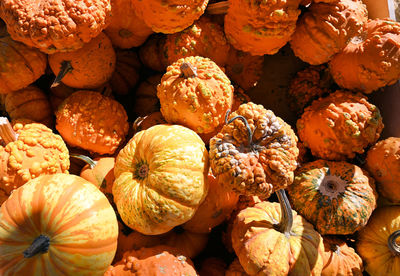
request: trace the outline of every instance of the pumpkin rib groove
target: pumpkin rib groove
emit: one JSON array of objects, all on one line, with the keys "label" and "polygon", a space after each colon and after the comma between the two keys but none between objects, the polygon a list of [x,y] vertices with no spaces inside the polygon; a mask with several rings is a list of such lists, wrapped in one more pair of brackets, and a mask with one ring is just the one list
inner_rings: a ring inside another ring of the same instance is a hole
[{"label": "pumpkin rib groove", "polygon": [[176,201],[171,197],[164,194],[164,191],[156,189],[155,188],[155,187],[148,186],[146,185],[147,188],[155,192],[160,195],[164,198],[175,203],[180,205],[184,207],[190,208],[191,209],[195,206],[198,204],[191,205],[185,204],[182,202],[178,202]]},{"label": "pumpkin rib groove", "polygon": [[17,55],[21,57],[24,62],[25,66],[29,69],[30,72],[31,70],[31,73],[34,73],[34,71],[29,62],[25,57],[25,56],[20,53],[15,47],[10,44],[6,45],[15,51],[14,52],[17,54]]}]

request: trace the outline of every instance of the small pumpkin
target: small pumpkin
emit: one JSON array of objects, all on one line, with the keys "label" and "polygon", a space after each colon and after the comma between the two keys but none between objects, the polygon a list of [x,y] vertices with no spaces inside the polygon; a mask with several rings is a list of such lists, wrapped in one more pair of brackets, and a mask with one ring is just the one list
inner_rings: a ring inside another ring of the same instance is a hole
[{"label": "small pumpkin", "polygon": [[118,102],[95,91],[87,91],[81,90],[70,95],[62,104],[56,112],[56,128],[68,145],[79,147],[89,151],[101,154],[112,154],[124,140],[129,128],[128,119],[126,112],[122,105]]},{"label": "small pumpkin", "polygon": [[7,25],[7,29],[13,39],[21,42],[29,46],[38,48],[43,52],[50,54],[57,52],[73,51],[81,47],[95,37],[99,35],[109,22],[111,14],[111,9],[110,0],[97,0],[85,1],[81,0],[73,1],[68,0],[54,1],[30,0],[6,0],[0,2],[0,16]]},{"label": "small pumpkin", "polygon": [[201,268],[199,272],[199,276],[226,276],[225,272],[227,267],[227,265],[222,259],[214,257],[209,257],[204,260],[201,264]]},{"label": "small pumpkin", "polygon": [[246,273],[243,268],[239,261],[240,260],[236,257],[233,261],[229,266],[226,272],[225,271],[225,276],[247,276],[250,275]]},{"label": "small pumpkin", "polygon": [[380,141],[368,150],[365,161],[365,169],[374,177],[377,182],[377,188],[379,193],[391,202],[396,203],[400,202],[400,192],[398,188],[400,184],[400,137],[391,137]]},{"label": "small pumpkin", "polygon": [[77,176],[59,173],[52,175],[43,175],[30,181],[13,192],[0,208],[0,271],[2,275],[103,275],[113,259],[117,245],[118,226],[115,213],[105,196],[92,184]]},{"label": "small pumpkin", "polygon": [[160,105],[159,100],[157,96],[157,85],[160,84],[161,79],[162,75],[157,74],[149,77],[139,84],[138,88],[136,89],[135,96],[135,101],[132,109],[135,114],[139,116],[146,116],[152,113],[160,111]]},{"label": "small pumpkin", "polygon": [[113,196],[120,215],[125,224],[135,230],[144,234],[155,235],[168,232],[174,227],[188,221],[194,214],[206,196],[208,189],[207,177],[208,169],[208,153],[203,142],[197,134],[188,128],[178,125],[157,125],[145,130],[138,132],[118,154],[114,170],[115,178],[113,186]]},{"label": "small pumpkin", "polygon": [[106,83],[111,77],[115,69],[116,59],[116,55],[109,38],[104,33],[100,33],[97,37],[92,40],[76,51],[64,53],[56,53],[48,56],[49,65],[56,77],[52,86],[56,86],[61,81],[66,85],[73,88],[84,89],[94,89]]},{"label": "small pumpkin", "polygon": [[384,126],[382,122],[382,118],[379,109],[374,105],[368,102],[366,97],[360,94],[353,94],[349,91],[342,90],[338,90],[324,98],[320,98],[312,102],[312,104],[306,108],[300,119],[298,119],[297,124],[298,134],[300,139],[306,147],[310,148],[313,155],[322,159],[335,160],[344,160],[347,158],[354,158],[356,153],[363,153],[366,147],[375,143],[379,138]]},{"label": "small pumpkin", "polygon": [[380,207],[373,213],[365,228],[358,233],[356,244],[356,250],[363,260],[366,272],[372,276],[386,275],[389,276],[395,276],[400,274],[399,260],[400,256],[400,250],[398,240],[400,233],[400,206]]},{"label": "small pumpkin", "polygon": [[113,73],[109,82],[111,89],[114,94],[122,95],[126,95],[130,93],[139,81],[140,76],[139,73],[141,68],[141,64],[138,57],[137,53],[133,51],[127,50],[116,50],[116,63],[115,70]]},{"label": "small pumpkin", "polygon": [[54,111],[56,111],[62,102],[69,96],[73,93],[77,91],[76,89],[69,87],[62,83],[58,85],[50,88],[49,100]]},{"label": "small pumpkin", "polygon": [[228,110],[232,108],[233,98],[233,87],[224,73],[214,62],[207,58],[197,56],[183,58],[177,61],[168,67],[167,71],[163,76],[160,83],[157,88],[157,95],[160,101],[162,115],[168,123],[179,124],[183,125],[193,130],[199,134],[204,134],[211,133],[223,124],[225,115]]},{"label": "small pumpkin", "polygon": [[1,53],[0,60],[1,64],[0,71],[0,94],[4,94],[19,90],[26,87],[38,79],[43,73],[44,75],[47,64],[47,60],[46,55],[42,53],[38,50],[27,46],[11,39],[10,36],[0,37],[0,47]]},{"label": "small pumpkin", "polygon": [[168,65],[167,56],[163,53],[162,49],[165,43],[166,35],[155,34],[150,36],[144,44],[140,47],[139,52],[139,56],[144,66],[156,71],[160,72],[164,72],[169,64]]}]

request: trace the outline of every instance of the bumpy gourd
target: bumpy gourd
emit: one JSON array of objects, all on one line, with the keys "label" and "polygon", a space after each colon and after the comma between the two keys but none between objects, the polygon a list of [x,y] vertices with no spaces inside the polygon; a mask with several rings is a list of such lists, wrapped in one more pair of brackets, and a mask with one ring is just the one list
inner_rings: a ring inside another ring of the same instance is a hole
[{"label": "bumpy gourd", "polygon": [[363,153],[365,148],[369,145],[374,144],[378,139],[383,129],[382,117],[378,108],[374,105],[368,102],[366,98],[360,94],[353,94],[349,91],[339,90],[323,98],[316,100],[310,106],[306,108],[302,116],[297,122],[298,135],[300,139],[306,147],[310,148],[313,155],[322,159],[337,160],[344,160],[347,158],[354,158],[356,153]]}]

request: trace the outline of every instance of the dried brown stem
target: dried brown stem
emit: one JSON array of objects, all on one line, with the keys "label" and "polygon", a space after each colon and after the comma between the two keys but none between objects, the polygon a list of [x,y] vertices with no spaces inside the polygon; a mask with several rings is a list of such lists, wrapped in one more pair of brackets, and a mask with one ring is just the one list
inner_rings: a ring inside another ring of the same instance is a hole
[{"label": "dried brown stem", "polygon": [[209,14],[215,15],[222,14],[226,14],[228,11],[229,5],[229,1],[221,1],[223,2],[212,3],[214,4],[209,4],[206,9],[206,13]]},{"label": "dried brown stem", "polygon": [[0,117],[0,136],[2,140],[3,140],[5,144],[16,141],[17,140],[18,136],[13,129],[7,117]]}]

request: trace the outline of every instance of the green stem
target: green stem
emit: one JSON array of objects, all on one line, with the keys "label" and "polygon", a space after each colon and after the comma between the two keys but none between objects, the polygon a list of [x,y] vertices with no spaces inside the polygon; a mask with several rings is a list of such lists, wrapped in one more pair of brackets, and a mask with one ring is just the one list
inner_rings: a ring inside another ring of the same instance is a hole
[{"label": "green stem", "polygon": [[221,1],[223,2],[212,3],[214,4],[209,4],[206,9],[206,13],[214,15],[222,14],[226,14],[228,11],[229,5],[229,1]]},{"label": "green stem", "polygon": [[60,83],[61,81],[65,76],[67,74],[73,70],[73,68],[70,62],[71,61],[62,61],[60,71],[53,82],[51,86],[51,88],[57,87]]},{"label": "green stem", "polygon": [[25,251],[23,252],[24,258],[30,258],[40,253],[45,253],[48,251],[50,243],[50,238],[44,235],[39,235]]},{"label": "green stem", "polygon": [[92,170],[97,164],[97,161],[95,161],[89,157],[84,155],[76,154],[72,153],[71,152],[70,157],[76,158],[83,161],[89,165]]},{"label": "green stem", "polygon": [[293,215],[291,206],[284,189],[281,189],[277,191],[276,192],[281,208],[281,221],[277,225],[278,231],[282,232],[283,233],[287,236],[289,236],[293,225]]},{"label": "green stem", "polygon": [[400,255],[400,246],[396,243],[396,239],[400,236],[400,230],[397,230],[391,234],[388,239],[388,246],[390,250],[393,254],[397,256]]}]

